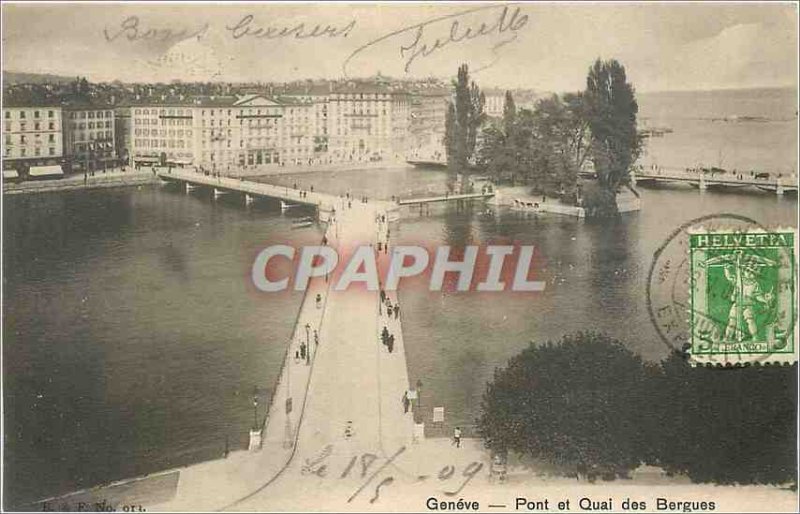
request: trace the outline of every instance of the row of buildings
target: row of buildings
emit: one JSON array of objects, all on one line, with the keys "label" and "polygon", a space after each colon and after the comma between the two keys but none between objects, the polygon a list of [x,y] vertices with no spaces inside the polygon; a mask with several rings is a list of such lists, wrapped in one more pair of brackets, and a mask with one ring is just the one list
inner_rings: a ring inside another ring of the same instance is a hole
[{"label": "row of buildings", "polygon": [[3,105],[4,139],[3,167],[24,174],[35,168],[60,166],[67,172],[87,172],[119,166],[160,165],[189,166],[224,173],[251,167],[406,159],[411,156],[419,158],[444,158],[442,146],[447,106],[451,93],[450,87],[434,87],[410,92],[389,84],[369,83],[331,84],[266,88],[234,95],[178,95],[141,98],[115,103],[69,102],[58,105]]}]

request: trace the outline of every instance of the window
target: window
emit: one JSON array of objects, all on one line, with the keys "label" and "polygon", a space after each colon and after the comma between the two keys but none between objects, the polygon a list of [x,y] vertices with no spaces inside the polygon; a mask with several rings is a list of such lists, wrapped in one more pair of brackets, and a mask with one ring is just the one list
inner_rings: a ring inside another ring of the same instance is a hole
[{"label": "window", "polygon": [[35,112],[34,110],[34,118],[39,118],[40,116],[40,111],[36,110]]},{"label": "window", "polygon": [[20,156],[25,157],[26,155],[26,150],[27,149],[23,148],[21,149],[20,150]]},{"label": "window", "polygon": [[48,142],[55,142],[55,139],[54,134],[49,134],[48,138]]},{"label": "window", "polygon": [[20,117],[21,119],[25,119],[26,118],[26,114],[25,111],[20,111]]},{"label": "window", "polygon": [[90,119],[94,119],[95,115],[95,113],[93,112],[89,112],[88,114],[88,118]]},{"label": "window", "polygon": [[[48,126],[49,130],[53,130],[55,129],[55,125],[54,122],[49,122]],[[75,125],[74,123],[73,126]]]},{"label": "window", "polygon": [[6,112],[5,110],[5,117],[6,119],[10,119],[11,117],[11,112],[7,110]]},{"label": "window", "polygon": [[41,148],[37,147],[34,150],[34,154],[35,156],[39,156],[40,154],[40,149]]},{"label": "window", "polygon": [[34,130],[40,130],[41,126],[40,128],[40,124],[39,122],[35,122],[34,126]]},{"label": "window", "polygon": [[54,147],[50,147],[49,150],[49,155],[55,155],[55,149]]},{"label": "window", "polygon": [[27,141],[26,137],[25,135],[21,135],[20,138],[20,142],[21,144],[25,144]]},{"label": "window", "polygon": [[50,110],[48,112],[48,118],[53,118],[54,116],[54,111]]}]

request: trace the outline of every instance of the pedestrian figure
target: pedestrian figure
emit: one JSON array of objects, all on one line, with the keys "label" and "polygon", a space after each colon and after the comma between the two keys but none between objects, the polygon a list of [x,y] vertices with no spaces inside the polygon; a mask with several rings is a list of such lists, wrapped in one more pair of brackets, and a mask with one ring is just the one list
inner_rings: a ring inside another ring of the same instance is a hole
[{"label": "pedestrian figure", "polygon": [[394,318],[397,319],[398,319],[400,311],[400,309],[399,304],[395,304],[394,309]]},{"label": "pedestrian figure", "polygon": [[299,350],[296,350],[295,355],[295,363],[298,363],[300,359],[300,355]]},{"label": "pedestrian figure", "polygon": [[387,343],[389,353],[392,353],[393,351],[394,344],[395,338],[394,334],[390,334],[388,338]]},{"label": "pedestrian figure", "polygon": [[352,202],[350,201],[348,201],[348,208],[351,209],[352,207]]},{"label": "pedestrian figure", "polygon": [[310,187],[310,190],[313,194],[314,190],[314,186],[312,184]]},{"label": "pedestrian figure", "polygon": [[459,426],[454,429],[453,444],[455,444],[457,448],[460,448],[461,434],[461,430]]},{"label": "pedestrian figure", "polygon": [[385,303],[386,298],[386,294],[385,290],[381,288],[380,293],[380,295],[381,303]]},{"label": "pedestrian figure", "polygon": [[322,299],[321,294],[318,293],[316,296],[316,307],[319,309],[321,307]]},{"label": "pedestrian figure", "polygon": [[314,330],[314,335],[315,349],[318,345],[319,343],[319,338],[317,330]]},{"label": "pedestrian figure", "polygon": [[304,360],[306,357],[306,347],[305,343],[301,343],[300,348],[300,358]]},{"label": "pedestrian figure", "polygon": [[386,300],[387,307],[387,311],[389,312],[393,309],[391,300],[388,296]]},{"label": "pedestrian figure", "polygon": [[326,246],[328,242],[327,236],[325,235],[323,235],[322,242],[324,246]]},{"label": "pedestrian figure", "polygon": [[406,391],[403,396],[402,401],[404,409],[404,413],[408,413],[410,402]]},{"label": "pedestrian figure", "polygon": [[382,249],[382,243],[379,241],[378,240],[377,247],[378,252],[380,252]]},{"label": "pedestrian figure", "polygon": [[381,337],[383,344],[387,344],[387,343],[389,336],[389,332],[387,327],[385,326],[384,325],[381,335]]}]

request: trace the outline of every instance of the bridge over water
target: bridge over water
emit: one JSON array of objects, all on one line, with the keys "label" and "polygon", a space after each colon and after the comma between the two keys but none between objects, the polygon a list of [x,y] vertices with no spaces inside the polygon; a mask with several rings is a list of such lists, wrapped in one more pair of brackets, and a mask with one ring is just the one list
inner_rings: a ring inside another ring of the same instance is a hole
[{"label": "bridge over water", "polygon": [[[705,190],[710,188],[729,189],[735,189],[749,187],[774,192],[778,195],[797,192],[798,186],[796,175],[779,177],[775,174],[763,173],[752,174],[748,173],[715,172],[699,170],[695,172],[679,169],[656,167],[650,169],[642,170],[631,174],[633,184],[644,183],[684,183],[696,186],[700,190]],[[587,178],[595,178],[596,174],[583,172],[581,176]]]}]

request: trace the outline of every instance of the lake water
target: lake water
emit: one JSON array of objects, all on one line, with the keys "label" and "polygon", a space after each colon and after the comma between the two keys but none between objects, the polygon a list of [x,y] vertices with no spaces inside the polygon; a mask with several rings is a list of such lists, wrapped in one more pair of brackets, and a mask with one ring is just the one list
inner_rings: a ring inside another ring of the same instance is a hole
[{"label": "lake water", "polygon": [[[290,219],[271,201],[247,207],[236,196],[214,201],[206,193],[185,194],[169,187],[4,197],[4,281],[5,493],[12,504],[223,455],[227,439],[230,449],[241,447],[253,418],[251,398],[254,385],[260,388],[259,416],[274,385],[301,298],[297,293],[271,294],[256,293],[248,281],[253,258],[263,246],[280,243],[298,245],[318,243],[321,233],[317,228],[294,230]],[[642,189],[643,210],[607,224],[556,216],[525,217],[513,211],[458,210],[453,206],[432,208],[429,215],[407,210],[391,235],[396,244],[486,244],[511,241],[536,245],[541,256],[540,276],[548,282],[544,292],[528,294],[431,293],[412,284],[400,291],[410,379],[423,382],[422,402],[429,422],[432,406],[445,406],[445,433],[457,424],[469,430],[479,411],[481,394],[493,371],[532,341],[556,340],[565,333],[588,329],[606,331],[649,360],[661,359],[667,351],[649,322],[645,304],[646,276],[654,250],[683,221],[714,212],[737,212],[767,225],[796,226],[797,200],[766,193],[719,193],[680,188]],[[384,198],[444,189],[443,173],[409,168],[286,176],[268,180],[338,193],[346,191]],[[775,162],[797,163],[783,137],[765,140],[753,151]],[[676,123],[673,132],[658,143],[676,142],[671,154],[678,160],[696,140],[684,141]],[[710,142],[719,137],[711,121],[684,120]],[[782,128],[796,138],[796,125]]]}]

